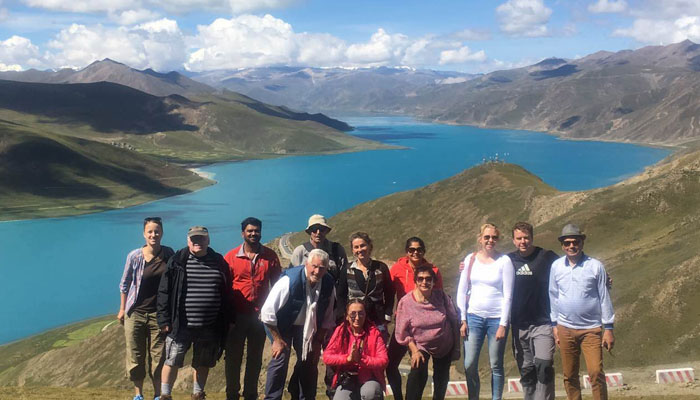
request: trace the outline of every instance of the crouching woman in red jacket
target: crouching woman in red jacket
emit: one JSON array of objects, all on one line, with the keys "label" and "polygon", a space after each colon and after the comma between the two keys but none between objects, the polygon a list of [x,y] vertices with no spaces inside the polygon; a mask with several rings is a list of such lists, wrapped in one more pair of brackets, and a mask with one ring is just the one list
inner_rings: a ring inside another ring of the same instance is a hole
[{"label": "crouching woman in red jacket", "polygon": [[385,385],[384,371],[388,363],[388,358],[385,345],[380,332],[367,318],[364,302],[359,299],[353,299],[347,304],[345,319],[335,330],[326,349],[323,354],[324,363],[334,368],[333,386],[336,390],[333,400],[364,400],[381,399]]}]

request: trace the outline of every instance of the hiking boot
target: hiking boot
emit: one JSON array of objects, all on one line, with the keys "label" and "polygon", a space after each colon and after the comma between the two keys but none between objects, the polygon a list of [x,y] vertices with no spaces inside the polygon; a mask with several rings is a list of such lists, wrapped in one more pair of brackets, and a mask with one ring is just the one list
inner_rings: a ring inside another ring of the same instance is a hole
[{"label": "hiking boot", "polygon": [[201,392],[193,394],[192,393],[191,399],[194,400],[204,400],[206,399],[206,395],[205,392]]},{"label": "hiking boot", "polygon": [[165,394],[161,394],[160,396],[160,400],[173,400],[172,395]]}]

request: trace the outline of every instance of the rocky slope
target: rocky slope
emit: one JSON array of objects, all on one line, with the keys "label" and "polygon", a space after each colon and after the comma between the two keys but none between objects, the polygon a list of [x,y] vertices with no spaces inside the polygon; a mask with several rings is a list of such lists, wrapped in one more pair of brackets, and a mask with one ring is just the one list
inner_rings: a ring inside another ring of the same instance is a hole
[{"label": "rocky slope", "polygon": [[85,83],[110,82],[126,86],[157,96],[166,96],[174,94],[183,96],[215,92],[214,88],[188,78],[180,73],[173,71],[166,73],[160,73],[151,69],[137,70],[126,65],[109,59],[93,62],[93,63],[83,69],[75,70],[67,68],[56,71],[40,71],[33,69],[25,71],[6,71],[0,72],[0,79],[16,81],[40,83]]},{"label": "rocky slope", "polygon": [[676,145],[700,139],[700,45],[687,41],[671,45],[646,47],[635,51],[600,52],[575,60],[549,59],[528,67],[505,71],[497,71],[464,83],[439,87],[427,87],[405,102],[404,112],[435,121],[489,127],[503,127],[551,132],[571,139],[594,139]]}]

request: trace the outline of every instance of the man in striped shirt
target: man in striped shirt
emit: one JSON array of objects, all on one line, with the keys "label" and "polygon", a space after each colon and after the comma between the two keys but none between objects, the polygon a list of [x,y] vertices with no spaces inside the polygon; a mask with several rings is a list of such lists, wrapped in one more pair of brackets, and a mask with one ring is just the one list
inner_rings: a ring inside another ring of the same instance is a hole
[{"label": "man in striped shirt", "polygon": [[183,366],[185,355],[190,346],[194,347],[192,366],[194,370],[193,400],[205,399],[204,388],[210,367],[214,367],[221,354],[228,327],[234,320],[232,305],[231,273],[223,257],[208,247],[210,241],[207,227],[196,226],[189,229],[187,237],[188,246],[180,250],[171,257],[168,267],[160,282],[158,297],[158,322],[162,332],[167,334],[165,345],[165,364],[162,371],[161,400],[170,400],[172,387],[177,376],[177,369]]},{"label": "man in striped shirt", "polygon": [[549,283],[550,315],[555,340],[560,348],[565,389],[569,400],[581,400],[581,392],[579,376],[580,355],[583,353],[591,383],[593,399],[598,400],[607,400],[607,388],[603,364],[602,348],[611,351],[614,344],[613,325],[615,317],[608,288],[608,279],[606,271],[601,262],[583,253],[583,247],[586,237],[575,224],[567,224],[563,229],[559,240],[566,255],[556,260],[551,266]]}]

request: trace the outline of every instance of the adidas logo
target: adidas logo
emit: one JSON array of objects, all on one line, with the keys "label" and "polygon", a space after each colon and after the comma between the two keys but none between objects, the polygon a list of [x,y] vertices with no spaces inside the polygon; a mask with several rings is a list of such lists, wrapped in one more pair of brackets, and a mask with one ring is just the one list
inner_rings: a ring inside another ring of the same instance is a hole
[{"label": "adidas logo", "polygon": [[532,271],[531,270],[528,265],[529,264],[524,264],[523,266],[519,268],[516,272],[516,275],[533,275]]}]

